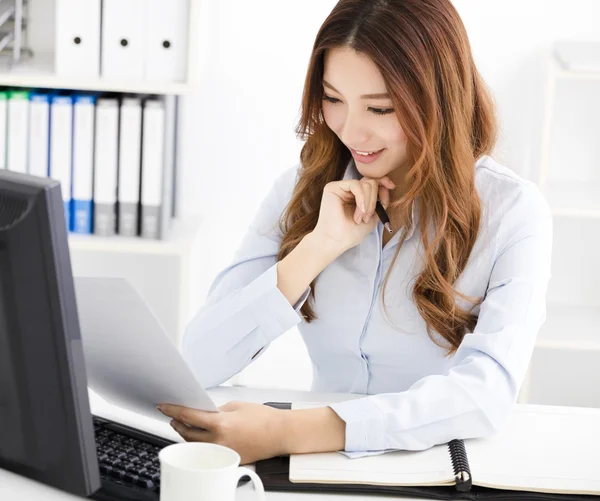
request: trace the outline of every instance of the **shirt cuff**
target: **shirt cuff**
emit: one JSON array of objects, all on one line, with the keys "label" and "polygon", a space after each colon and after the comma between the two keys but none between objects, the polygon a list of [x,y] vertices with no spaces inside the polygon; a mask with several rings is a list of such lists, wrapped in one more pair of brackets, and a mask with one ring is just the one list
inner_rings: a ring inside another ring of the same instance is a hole
[{"label": "shirt cuff", "polygon": [[311,287],[309,285],[302,295],[298,300],[293,307],[295,311],[299,314],[300,314],[300,310],[306,301],[311,291]]},{"label": "shirt cuff", "polygon": [[[302,319],[298,312],[308,297],[310,290],[309,286],[293,307],[277,286],[277,263],[255,279],[252,286],[247,289],[252,291],[253,296],[260,297],[261,305],[256,305],[252,314],[265,335],[269,343],[299,323]],[[263,290],[262,294],[256,294],[256,290]]]},{"label": "shirt cuff", "polygon": [[345,442],[345,451],[351,452],[368,451],[382,451],[387,450],[385,436],[384,421],[384,417],[382,412],[369,397],[340,402],[328,405],[346,423]]}]

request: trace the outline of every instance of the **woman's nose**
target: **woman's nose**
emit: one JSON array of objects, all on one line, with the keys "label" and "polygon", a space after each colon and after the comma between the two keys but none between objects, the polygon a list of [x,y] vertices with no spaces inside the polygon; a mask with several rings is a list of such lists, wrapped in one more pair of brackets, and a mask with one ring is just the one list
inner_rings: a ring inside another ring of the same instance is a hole
[{"label": "woman's nose", "polygon": [[370,138],[370,134],[363,120],[359,117],[350,113],[349,112],[343,125],[341,136],[342,142],[346,145],[360,150],[361,145],[367,145]]}]

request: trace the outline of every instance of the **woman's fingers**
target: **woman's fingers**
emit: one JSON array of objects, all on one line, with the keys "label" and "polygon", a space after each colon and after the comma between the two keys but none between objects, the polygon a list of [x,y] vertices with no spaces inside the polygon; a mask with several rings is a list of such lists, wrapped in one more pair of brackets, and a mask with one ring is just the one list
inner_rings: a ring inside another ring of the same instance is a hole
[{"label": "woman's fingers", "polygon": [[357,180],[344,180],[342,181],[328,183],[326,187],[330,191],[338,196],[345,202],[355,201],[358,208],[362,210],[366,211],[364,194],[360,182]]},{"label": "woman's fingers", "polygon": [[368,222],[373,213],[375,208],[376,198],[375,193],[377,193],[377,181],[364,178],[361,181],[365,195],[365,203],[366,209],[365,213],[361,219],[366,223]]},{"label": "woman's fingers", "polygon": [[[356,206],[353,216],[355,223],[369,222],[375,212],[375,208],[378,198],[381,198],[382,189],[387,190],[394,189],[396,185],[389,177],[385,176],[383,178],[373,179],[364,177],[360,180],[345,180],[329,183],[327,187],[328,189],[339,196],[345,203],[355,202]],[[386,204],[389,204],[389,192],[387,192]]]},{"label": "woman's fingers", "polygon": [[157,408],[163,414],[189,426],[211,431],[216,427],[220,418],[219,413],[207,412],[181,406],[166,404],[160,404]]},{"label": "woman's fingers", "polygon": [[366,204],[365,193],[362,184],[357,180],[344,180],[327,184],[326,189],[327,189],[341,198],[344,202],[349,203],[353,202],[357,205],[352,219],[358,224],[366,212]]},{"label": "woman's fingers", "polygon": [[170,423],[171,427],[185,440],[189,442],[213,442],[213,436],[211,432],[197,428],[189,426],[173,418]]},{"label": "woman's fingers", "polygon": [[396,185],[388,176],[384,176],[384,177],[379,179],[381,185],[384,186],[390,190],[395,188],[397,186]]},{"label": "woman's fingers", "polygon": [[397,186],[389,177],[385,176],[385,177],[378,179],[363,178],[361,181],[365,189],[367,203],[366,201],[367,210],[363,220],[368,223],[374,214],[377,201],[380,199],[385,207],[389,206],[390,197],[389,190],[393,189]]},{"label": "woman's fingers", "polygon": [[389,206],[390,200],[390,193],[388,188],[384,186],[379,186],[378,192],[381,203],[385,210]]}]

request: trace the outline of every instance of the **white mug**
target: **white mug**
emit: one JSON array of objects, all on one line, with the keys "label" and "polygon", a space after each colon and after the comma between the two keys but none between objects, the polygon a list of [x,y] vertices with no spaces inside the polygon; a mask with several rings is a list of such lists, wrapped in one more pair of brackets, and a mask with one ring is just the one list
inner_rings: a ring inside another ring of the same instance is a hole
[{"label": "white mug", "polygon": [[227,447],[209,443],[191,442],[184,442],[167,446],[159,452],[160,468],[160,501],[234,501],[238,482],[241,477],[247,475],[251,478],[254,484],[258,501],[265,501],[264,488],[261,480],[256,473],[247,468],[239,466],[241,459],[238,453]]}]

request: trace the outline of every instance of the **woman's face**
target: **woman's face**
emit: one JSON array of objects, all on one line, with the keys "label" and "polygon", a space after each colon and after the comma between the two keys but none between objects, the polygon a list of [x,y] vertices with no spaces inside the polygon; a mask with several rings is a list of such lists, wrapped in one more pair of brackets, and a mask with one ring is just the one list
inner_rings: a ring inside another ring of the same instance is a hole
[{"label": "woman's face", "polygon": [[364,177],[379,178],[388,175],[400,186],[401,182],[400,178],[406,159],[406,137],[398,120],[382,76],[378,69],[369,58],[348,48],[337,48],[326,51],[324,66],[323,97],[323,115],[326,123],[353,155],[358,170]]}]

